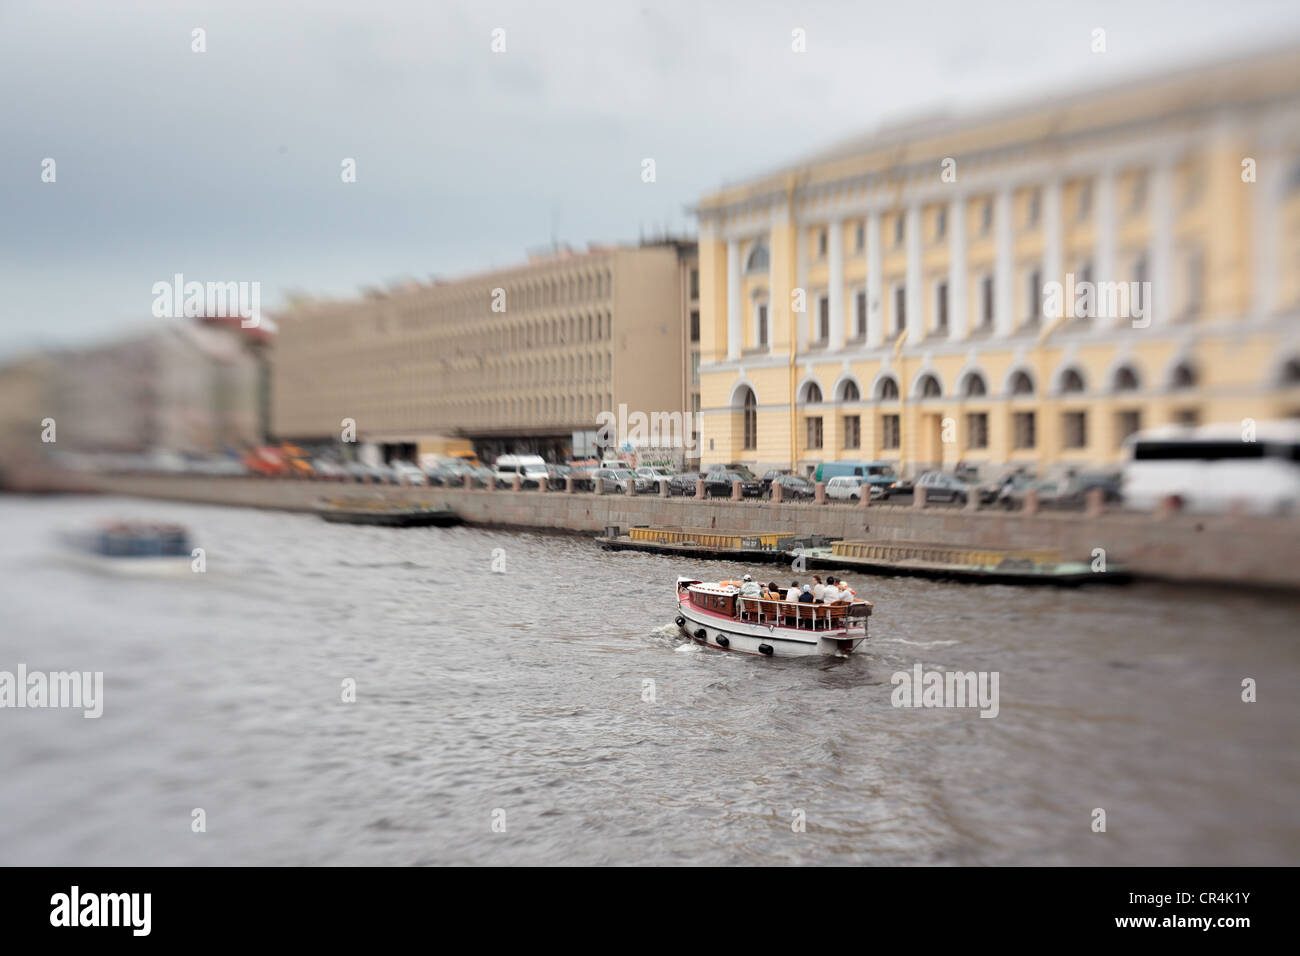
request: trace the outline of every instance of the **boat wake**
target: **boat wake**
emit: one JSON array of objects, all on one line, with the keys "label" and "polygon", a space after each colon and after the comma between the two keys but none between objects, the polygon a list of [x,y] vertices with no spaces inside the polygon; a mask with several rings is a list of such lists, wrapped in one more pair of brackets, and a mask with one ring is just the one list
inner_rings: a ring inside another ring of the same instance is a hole
[{"label": "boat wake", "polygon": [[901,644],[919,647],[940,647],[954,645],[961,642],[954,640],[922,641],[912,641],[902,638],[894,638],[882,639],[878,638],[873,641],[873,645],[886,644]]}]

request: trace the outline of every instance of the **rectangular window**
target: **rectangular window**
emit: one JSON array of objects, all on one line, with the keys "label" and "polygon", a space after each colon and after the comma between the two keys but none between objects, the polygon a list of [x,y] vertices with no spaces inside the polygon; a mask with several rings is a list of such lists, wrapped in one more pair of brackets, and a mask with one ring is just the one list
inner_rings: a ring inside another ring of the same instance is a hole
[{"label": "rectangular window", "polygon": [[983,412],[968,413],[966,417],[967,429],[967,448],[973,450],[988,449],[988,414]]},{"label": "rectangular window", "polygon": [[819,258],[824,258],[827,253],[827,232],[824,230],[819,230],[817,237],[817,254]]},{"label": "rectangular window", "polygon": [[855,337],[864,338],[866,334],[867,319],[866,310],[866,295],[865,291],[858,291],[855,296]]},{"label": "rectangular window", "polygon": [[1179,425],[1191,427],[1199,426],[1200,422],[1200,416],[1198,410],[1194,408],[1183,408],[1175,411],[1173,415],[1173,422]]},{"label": "rectangular window", "polygon": [[1035,412],[1016,412],[1013,416],[1013,447],[1018,450],[1031,449],[1035,448],[1036,443],[1035,424]]},{"label": "rectangular window", "polygon": [[1030,272],[1028,279],[1028,317],[1031,322],[1036,322],[1042,318],[1041,302],[1042,290],[1042,275],[1040,270],[1036,269]]},{"label": "rectangular window", "polygon": [[895,327],[895,334],[900,334],[906,329],[906,291],[905,286],[900,285],[895,288],[894,301]]},{"label": "rectangular window", "polygon": [[858,223],[855,232],[855,243],[856,251],[863,251],[865,244],[865,227],[863,223]]},{"label": "rectangular window", "polygon": [[900,417],[896,414],[883,414],[881,418],[881,448],[888,450],[896,450],[901,447],[900,424]]},{"label": "rectangular window", "polygon": [[691,358],[692,380],[694,385],[700,384],[700,356],[698,352],[693,352]]},{"label": "rectangular window", "polygon": [[947,218],[947,209],[941,206],[936,212],[935,239],[937,241],[941,240],[946,236]]},{"label": "rectangular window", "polygon": [[699,298],[699,270],[692,268],[689,273],[689,295],[690,299],[694,300]]},{"label": "rectangular window", "polygon": [[1127,438],[1141,430],[1141,412],[1137,410],[1121,410],[1116,413],[1116,422],[1115,426],[1116,438],[1116,447],[1120,447]]},{"label": "rectangular window", "polygon": [[894,219],[894,246],[901,246],[905,237],[905,220],[903,214],[899,212]]},{"label": "rectangular window", "polygon": [[843,446],[847,449],[860,449],[861,441],[860,416],[854,415],[844,416],[844,433]]},{"label": "rectangular window", "polygon": [[828,342],[830,337],[830,308],[828,296],[823,295],[819,297],[818,304],[818,341],[824,343]]},{"label": "rectangular window", "polygon": [[1063,412],[1062,418],[1063,444],[1066,449],[1081,449],[1086,448],[1087,444],[1086,412],[1079,411]]},{"label": "rectangular window", "polygon": [[768,307],[766,303],[759,303],[756,307],[756,342],[759,348],[766,348],[768,345],[768,330],[767,311]]},{"label": "rectangular window", "polygon": [[982,234],[986,234],[990,231],[992,222],[992,201],[986,198],[982,205],[981,214],[981,225],[980,230]]},{"label": "rectangular window", "polygon": [[819,416],[811,416],[806,419],[806,448],[811,449],[821,449],[823,444],[823,419]]},{"label": "rectangular window", "polygon": [[690,341],[697,344],[700,340],[700,314],[699,310],[692,310],[690,314]]},{"label": "rectangular window", "polygon": [[981,282],[981,325],[987,328],[993,325],[994,300],[994,281],[992,276],[984,276]]},{"label": "rectangular window", "polygon": [[940,332],[947,332],[949,319],[948,284],[945,280],[936,284],[935,313],[935,331]]},{"label": "rectangular window", "polygon": [[1078,192],[1078,201],[1076,209],[1076,220],[1081,221],[1085,220],[1091,215],[1092,201],[1092,184],[1089,180],[1080,184]]}]

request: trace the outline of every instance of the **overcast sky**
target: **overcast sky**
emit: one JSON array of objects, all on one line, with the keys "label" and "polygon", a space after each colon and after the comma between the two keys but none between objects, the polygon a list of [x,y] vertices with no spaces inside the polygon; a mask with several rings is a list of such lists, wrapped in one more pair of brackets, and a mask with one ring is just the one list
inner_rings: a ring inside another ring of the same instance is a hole
[{"label": "overcast sky", "polygon": [[[566,3],[420,2],[184,2],[0,0],[0,356],[31,347],[101,338],[150,320],[151,286],[180,272],[193,281],[260,281],[265,311],[291,289],[338,296],[407,276],[451,275],[519,262],[527,250],[551,242],[634,241],[644,232],[694,230],[685,208],[703,193],[889,122],[939,108],[971,108],[1191,63],[1300,36],[1300,5],[1291,0],[1059,3],[1049,0],[806,3],[588,0]],[[1089,51],[1094,27],[1106,29],[1107,53]],[[340,163],[355,158],[357,183],[340,182]],[[807,53],[791,52],[793,29],[806,29]],[[206,53],[191,52],[193,29],[206,30]],[[657,182],[641,182],[641,161],[656,162]],[[58,181],[41,182],[41,163],[52,157]],[[491,52],[493,29],[505,30],[506,52]]]}]

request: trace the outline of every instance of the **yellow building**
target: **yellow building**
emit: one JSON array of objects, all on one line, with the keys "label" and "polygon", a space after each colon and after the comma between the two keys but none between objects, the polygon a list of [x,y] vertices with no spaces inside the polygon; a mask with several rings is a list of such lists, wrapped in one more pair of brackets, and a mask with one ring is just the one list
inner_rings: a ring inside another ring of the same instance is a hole
[{"label": "yellow building", "polygon": [[1115,462],[1127,434],[1162,423],[1261,420],[1300,414],[1300,74],[1293,49],[979,116],[931,121],[877,132],[783,171],[709,195],[695,208],[700,225],[702,459],[707,464],[740,460],[757,469],[792,466],[802,471],[823,460],[889,460],[906,473],[966,463],[994,471],[1021,464],[1037,471]]}]

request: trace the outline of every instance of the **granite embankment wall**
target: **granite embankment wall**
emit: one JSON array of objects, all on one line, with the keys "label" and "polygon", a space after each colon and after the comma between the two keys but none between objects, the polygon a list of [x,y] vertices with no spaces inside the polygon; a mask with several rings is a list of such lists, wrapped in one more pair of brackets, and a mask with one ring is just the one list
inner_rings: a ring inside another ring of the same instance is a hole
[{"label": "granite embankment wall", "polygon": [[1105,549],[1107,560],[1121,562],[1140,575],[1171,580],[1300,589],[1300,520],[1241,516],[1147,515],[1111,509],[1093,517],[1082,513],[1041,512],[1033,514],[885,505],[815,504],[775,504],[764,501],[701,500],[583,493],[334,485],[305,481],[260,479],[132,476],[99,478],[96,483],[107,493],[205,503],[305,511],[324,495],[355,494],[446,505],[475,525],[599,533],[612,524],[626,531],[632,525],[702,528],[739,532],[768,531],[893,542],[926,542],[959,547],[1058,548],[1067,556],[1088,560],[1096,547]]}]

